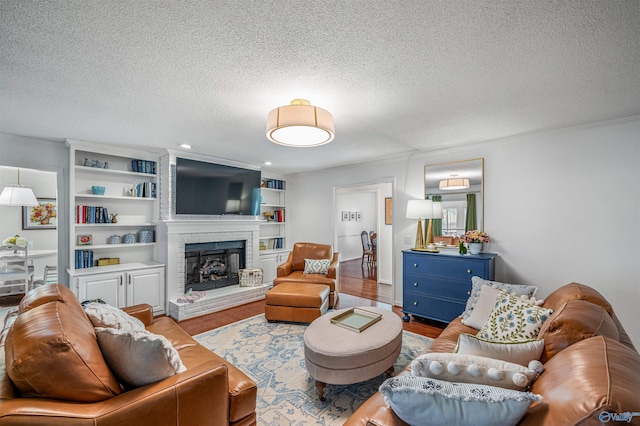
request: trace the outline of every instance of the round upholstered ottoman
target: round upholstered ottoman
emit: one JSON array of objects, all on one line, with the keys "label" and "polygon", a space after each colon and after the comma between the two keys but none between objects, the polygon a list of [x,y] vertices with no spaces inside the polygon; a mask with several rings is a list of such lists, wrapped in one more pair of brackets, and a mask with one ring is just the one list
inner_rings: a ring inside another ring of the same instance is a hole
[{"label": "round upholstered ottoman", "polygon": [[323,316],[313,321],[306,330],[304,336],[304,350],[306,367],[309,373],[316,381],[316,385],[320,399],[324,400],[324,389],[326,384],[334,384],[339,385],[356,383],[371,379],[385,372],[390,376],[393,372],[393,365],[400,353],[402,342],[402,322],[399,316],[392,311],[373,307],[363,307],[362,309],[382,315],[382,319],[360,333],[331,323],[330,319],[346,311],[341,310]]}]

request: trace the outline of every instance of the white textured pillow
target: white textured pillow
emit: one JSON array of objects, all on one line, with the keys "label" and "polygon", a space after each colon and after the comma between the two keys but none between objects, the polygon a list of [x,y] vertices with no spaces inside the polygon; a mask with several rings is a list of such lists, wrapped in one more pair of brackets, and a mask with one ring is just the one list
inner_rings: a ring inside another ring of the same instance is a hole
[{"label": "white textured pillow", "polygon": [[501,290],[495,306],[485,325],[481,328],[477,335],[479,337],[488,340],[500,342],[521,342],[536,339],[544,321],[546,321],[553,311],[552,309],[543,308],[522,300]]},{"label": "white textured pillow", "polygon": [[147,331],[125,331],[113,328],[96,327],[95,330],[101,351],[108,365],[121,382],[131,387],[137,387],[156,382],[168,377],[186,370],[177,351],[164,336],[154,334]]},{"label": "white textured pillow", "polygon": [[528,366],[531,360],[539,360],[544,348],[544,340],[532,340],[515,343],[504,343],[489,341],[480,338],[466,333],[461,333],[458,338],[458,342],[454,352],[461,354],[481,356],[506,361],[524,366]]},{"label": "white textured pillow", "polygon": [[482,285],[485,284],[498,289],[505,290],[518,296],[525,296],[528,298],[535,296],[538,289],[536,286],[531,286],[515,284],[504,283],[493,281],[489,281],[473,275],[472,280],[472,287],[469,299],[467,301],[465,309],[461,315],[463,319],[466,319],[471,313],[477,301]]},{"label": "white textured pillow", "polygon": [[119,329],[127,331],[133,330],[140,331],[146,330],[144,324],[138,319],[113,306],[107,304],[94,302],[85,305],[84,308],[86,314],[94,326],[95,327],[103,327]]},{"label": "white textured pillow", "polygon": [[445,381],[488,385],[517,390],[526,390],[537,376],[537,371],[517,364],[485,357],[452,353],[428,353],[420,356],[411,362],[411,374],[415,376],[435,378]]},{"label": "white textured pillow", "polygon": [[472,311],[468,317],[462,319],[462,323],[478,330],[481,329],[488,319],[494,307],[499,294],[500,294],[500,290],[496,289],[485,284],[482,284],[478,297]]},{"label": "white textured pillow", "polygon": [[411,425],[422,425],[426,424],[443,425],[474,425],[478,426],[513,425],[518,423],[532,402],[542,400],[542,396],[526,392],[515,391],[492,386],[448,382],[429,378],[408,376],[404,375],[387,379],[379,388],[386,402],[401,419]]},{"label": "white textured pillow", "polygon": [[305,259],[305,265],[304,274],[327,274],[329,266],[331,263],[331,259]]}]

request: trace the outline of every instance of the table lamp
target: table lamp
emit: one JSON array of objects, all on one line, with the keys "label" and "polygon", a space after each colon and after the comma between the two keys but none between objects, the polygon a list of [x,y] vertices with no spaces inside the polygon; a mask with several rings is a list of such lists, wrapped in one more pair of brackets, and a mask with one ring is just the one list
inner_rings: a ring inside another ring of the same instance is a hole
[{"label": "table lamp", "polygon": [[418,219],[418,222],[414,249],[424,249],[424,243],[422,227],[422,220],[428,218],[429,216],[433,216],[433,202],[430,200],[408,200],[407,206],[406,219]]},{"label": "table lamp", "polygon": [[433,222],[432,224],[433,219],[441,219],[443,216],[442,202],[432,202],[432,209],[428,216],[424,219],[428,219],[428,226],[427,233],[425,241],[425,246],[429,245],[434,243],[433,228]]}]

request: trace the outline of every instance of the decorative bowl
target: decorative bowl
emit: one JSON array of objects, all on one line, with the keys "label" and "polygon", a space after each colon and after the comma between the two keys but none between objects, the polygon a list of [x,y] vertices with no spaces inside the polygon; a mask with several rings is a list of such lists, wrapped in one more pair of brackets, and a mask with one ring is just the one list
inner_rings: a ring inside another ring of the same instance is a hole
[{"label": "decorative bowl", "polygon": [[91,189],[93,194],[98,195],[104,195],[105,191],[105,187],[103,186],[92,186]]}]

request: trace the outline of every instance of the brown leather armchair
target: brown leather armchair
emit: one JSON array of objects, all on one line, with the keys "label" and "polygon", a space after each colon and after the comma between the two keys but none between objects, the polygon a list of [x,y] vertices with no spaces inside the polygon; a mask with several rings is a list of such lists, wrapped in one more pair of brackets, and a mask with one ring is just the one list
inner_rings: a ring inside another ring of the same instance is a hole
[{"label": "brown leather armchair", "polygon": [[[314,284],[323,284],[329,286],[330,290],[329,297],[329,307],[333,308],[339,297],[339,252],[332,253],[332,247],[329,245],[318,244],[306,242],[299,242],[294,244],[293,249],[289,255],[288,259],[285,263],[278,266],[277,271],[277,276],[273,282],[274,286],[286,282],[296,282]],[[327,274],[304,274],[305,259],[332,259]]]}]

